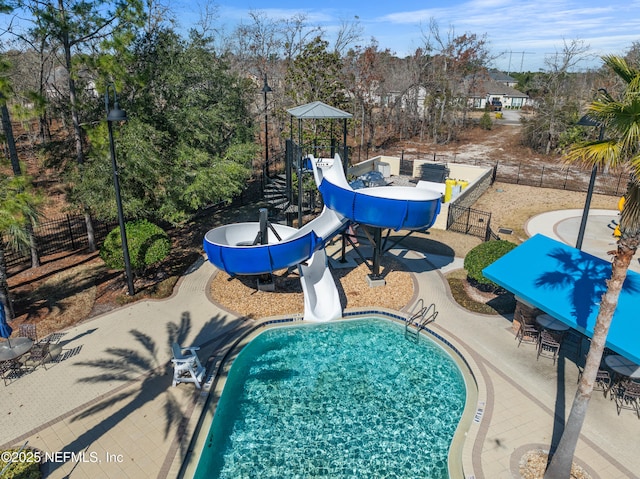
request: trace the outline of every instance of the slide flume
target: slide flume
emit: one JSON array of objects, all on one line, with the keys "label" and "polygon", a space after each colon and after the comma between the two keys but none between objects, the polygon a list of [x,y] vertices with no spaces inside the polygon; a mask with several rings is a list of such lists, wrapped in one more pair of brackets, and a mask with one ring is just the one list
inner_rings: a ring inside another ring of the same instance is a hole
[{"label": "slide flume", "polygon": [[433,225],[440,211],[442,194],[437,190],[426,187],[420,188],[399,186],[395,187],[382,186],[353,190],[346,180],[339,155],[333,159],[322,159],[318,161],[312,158],[315,179],[326,206],[338,212],[353,222],[365,225],[396,230],[422,230],[427,229]]},{"label": "slide flume", "polygon": [[260,223],[256,222],[230,224],[211,229],[204,237],[203,246],[210,262],[220,269],[232,275],[256,275],[268,273],[298,265],[304,296],[304,320],[325,321],[341,317],[342,311],[338,290],[332,276],[324,247],[325,243],[345,228],[350,221],[369,226],[394,229],[423,230],[432,226],[440,210],[441,192],[431,188],[397,187],[378,187],[353,190],[349,185],[344,174],[340,156],[328,159],[317,159],[310,157],[316,183],[323,197],[325,207],[319,216],[299,229],[277,224],[272,225],[278,235],[269,231],[267,244],[259,244]]}]

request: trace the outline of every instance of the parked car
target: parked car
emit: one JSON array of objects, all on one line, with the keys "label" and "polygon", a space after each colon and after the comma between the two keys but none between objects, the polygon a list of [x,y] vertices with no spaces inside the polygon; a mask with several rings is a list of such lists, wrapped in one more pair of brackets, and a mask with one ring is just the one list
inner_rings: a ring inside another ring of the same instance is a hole
[{"label": "parked car", "polygon": [[497,99],[493,99],[491,102],[491,111],[501,111],[502,109],[502,103],[501,101]]}]

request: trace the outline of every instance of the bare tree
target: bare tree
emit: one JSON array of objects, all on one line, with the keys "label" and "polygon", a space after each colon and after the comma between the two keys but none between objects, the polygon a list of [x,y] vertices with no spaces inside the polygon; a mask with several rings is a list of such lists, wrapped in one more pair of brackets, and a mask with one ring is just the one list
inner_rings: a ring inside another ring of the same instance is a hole
[{"label": "bare tree", "polygon": [[575,123],[575,118],[580,108],[581,99],[580,94],[581,90],[576,86],[579,76],[574,72],[578,65],[587,58],[589,47],[579,40],[564,43],[563,49],[546,59],[547,70],[543,73],[536,76],[532,86],[531,94],[534,98],[538,106],[533,116],[524,122],[523,135],[523,140],[525,144],[548,155],[554,151],[559,145],[559,137],[567,128]]},{"label": "bare tree", "polygon": [[485,72],[491,58],[487,48],[486,35],[478,35],[471,33],[457,35],[453,26],[449,27],[446,34],[442,33],[436,21],[431,19],[428,30],[423,30],[424,51],[429,53],[421,67],[420,84],[425,90],[423,105],[423,119],[429,126],[433,140],[437,142],[449,142],[456,138],[464,126],[468,112],[472,106],[468,101],[469,95],[478,85],[477,78]]},{"label": "bare tree", "polygon": [[[364,146],[375,146],[381,141],[377,131],[383,127],[381,108],[384,93],[386,76],[384,68],[386,56],[389,54],[388,50],[382,52],[378,50],[378,43],[373,39],[370,44],[364,48],[356,47],[348,52],[344,59],[345,84],[351,95],[355,114],[352,123],[354,130],[353,137],[358,139],[361,151]],[[360,135],[356,133],[356,128],[360,129]],[[377,110],[378,116],[374,115]]]},{"label": "bare tree", "polygon": [[[341,56],[345,55],[348,48],[355,43],[361,40],[364,29],[360,23],[358,16],[355,16],[353,20],[342,19],[334,42],[334,51]],[[373,38],[372,43],[376,41]]]}]

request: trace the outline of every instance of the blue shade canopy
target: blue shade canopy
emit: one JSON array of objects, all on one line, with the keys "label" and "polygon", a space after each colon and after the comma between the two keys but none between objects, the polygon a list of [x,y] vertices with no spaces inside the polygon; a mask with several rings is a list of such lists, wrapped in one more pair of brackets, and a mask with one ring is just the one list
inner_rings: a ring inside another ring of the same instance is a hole
[{"label": "blue shade canopy", "polygon": [[[546,312],[587,336],[592,337],[601,298],[607,287],[606,283],[611,275],[611,263],[542,235],[538,234],[523,243],[483,270],[484,276],[536,307]],[[640,365],[640,320],[638,314],[640,307],[640,275],[630,270],[623,286],[609,331],[606,346]]]}]

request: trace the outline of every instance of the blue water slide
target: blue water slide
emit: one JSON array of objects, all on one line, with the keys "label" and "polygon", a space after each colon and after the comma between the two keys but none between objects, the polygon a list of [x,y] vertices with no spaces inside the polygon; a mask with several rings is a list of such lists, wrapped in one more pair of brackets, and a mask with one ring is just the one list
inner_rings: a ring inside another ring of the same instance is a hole
[{"label": "blue water slide", "polygon": [[344,188],[330,181],[326,177],[321,180],[319,188],[325,205],[357,223],[383,228],[390,228],[396,230],[422,230],[431,227],[440,211],[441,203],[441,195],[436,192],[409,187],[376,187],[363,190],[353,190],[349,188]]},{"label": "blue water slide", "polygon": [[283,239],[288,232],[289,239],[264,245],[251,245],[251,238],[255,238],[259,230],[259,223],[239,223],[219,227],[211,230],[205,235],[203,246],[209,260],[218,268],[230,274],[241,275],[255,275],[267,273],[287,268],[305,261],[322,245],[322,241],[312,229],[303,235],[291,234],[291,230],[296,233],[298,230],[277,225]]}]

